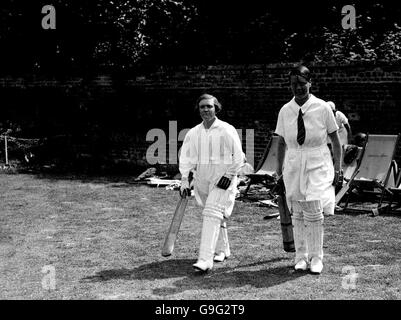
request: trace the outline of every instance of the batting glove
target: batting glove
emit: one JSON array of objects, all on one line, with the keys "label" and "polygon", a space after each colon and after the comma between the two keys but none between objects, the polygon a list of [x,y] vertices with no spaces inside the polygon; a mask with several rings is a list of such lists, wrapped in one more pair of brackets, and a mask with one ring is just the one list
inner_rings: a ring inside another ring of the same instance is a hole
[{"label": "batting glove", "polygon": [[191,192],[189,182],[187,178],[183,178],[181,181],[180,192],[180,196],[183,198],[190,196]]},{"label": "batting glove", "polygon": [[218,187],[222,189],[225,190],[230,186],[232,178],[231,176],[229,177],[225,175],[221,177],[217,184],[217,188]]},{"label": "batting glove", "polygon": [[342,187],[344,178],[343,177],[343,171],[341,170],[337,170],[339,171],[335,171],[335,173],[332,185],[336,187],[336,188],[338,187]]}]

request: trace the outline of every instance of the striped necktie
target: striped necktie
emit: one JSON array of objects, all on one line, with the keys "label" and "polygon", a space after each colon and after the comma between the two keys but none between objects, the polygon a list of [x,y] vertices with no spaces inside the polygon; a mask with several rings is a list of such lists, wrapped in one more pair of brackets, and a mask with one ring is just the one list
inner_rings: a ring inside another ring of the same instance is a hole
[{"label": "striped necktie", "polygon": [[298,126],[297,143],[298,141],[299,145],[302,145],[304,143],[305,139],[305,135],[306,135],[304,123],[303,118],[303,114],[301,108],[299,110],[298,118],[297,122]]}]

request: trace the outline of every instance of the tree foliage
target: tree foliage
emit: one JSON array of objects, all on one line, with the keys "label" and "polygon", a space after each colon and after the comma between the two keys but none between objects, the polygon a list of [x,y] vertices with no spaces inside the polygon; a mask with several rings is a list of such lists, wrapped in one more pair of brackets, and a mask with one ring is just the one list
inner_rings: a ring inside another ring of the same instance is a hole
[{"label": "tree foliage", "polygon": [[[370,4],[369,3],[356,6],[357,12],[356,29],[343,29],[339,18],[335,24],[332,19],[330,24],[317,25],[305,33],[301,34],[297,33],[292,34],[285,40],[286,44],[285,51],[288,59],[303,59],[316,62],[341,62],[374,61],[398,61],[400,57],[401,36],[399,24],[401,11],[400,7],[376,3]],[[308,39],[310,51],[306,52],[302,52],[302,48],[299,44],[300,39]],[[333,13],[337,13],[341,11],[341,6],[333,6],[330,11]]]},{"label": "tree foliage", "polygon": [[297,2],[248,1],[244,3],[225,0],[87,0],[80,1],[52,0],[57,14],[57,30],[43,30],[40,24],[42,17],[41,9],[48,1],[4,0],[0,12],[1,72],[15,73],[19,71],[61,73],[76,71],[80,73],[90,70],[132,70],[143,65],[164,64],[269,63],[303,61],[328,61],[341,62],[364,61],[396,61],[400,59],[401,33],[401,6],[392,2],[380,3],[369,1],[354,1],[357,15],[357,29],[345,30],[341,27],[343,1]]},{"label": "tree foliage", "polygon": [[119,66],[124,68],[133,66],[153,52],[157,51],[171,43],[177,44],[181,33],[190,25],[191,21],[196,14],[195,6],[188,5],[182,0],[162,0],[158,1],[146,0],[138,0],[134,1],[122,0],[110,0],[96,6],[91,12],[90,22],[100,25],[106,30],[105,36],[100,38],[95,45],[93,55],[94,59],[102,65],[111,66]]},{"label": "tree foliage", "polygon": [[[22,4],[19,0],[5,0],[0,19],[1,30],[0,43],[7,50],[2,52],[3,61],[13,60],[15,70],[26,70],[31,68],[35,71],[56,71],[96,69],[101,68],[121,70],[133,67],[153,53],[157,52],[162,48],[178,43],[181,35],[189,26],[196,13],[196,8],[189,0],[136,0],[76,1],[54,0],[52,4],[56,10],[56,30],[43,30],[40,24],[44,14],[40,14],[44,3],[31,2]],[[2,67],[7,68],[6,62]]]}]

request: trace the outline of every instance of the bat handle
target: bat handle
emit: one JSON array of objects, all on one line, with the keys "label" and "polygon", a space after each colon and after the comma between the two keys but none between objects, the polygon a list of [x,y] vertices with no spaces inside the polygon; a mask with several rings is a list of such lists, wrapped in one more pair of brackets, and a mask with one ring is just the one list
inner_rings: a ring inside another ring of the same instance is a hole
[{"label": "bat handle", "polygon": [[185,189],[181,192],[180,190],[180,194],[181,198],[185,199],[186,198],[190,196],[191,192],[191,190],[186,188],[187,189]]}]

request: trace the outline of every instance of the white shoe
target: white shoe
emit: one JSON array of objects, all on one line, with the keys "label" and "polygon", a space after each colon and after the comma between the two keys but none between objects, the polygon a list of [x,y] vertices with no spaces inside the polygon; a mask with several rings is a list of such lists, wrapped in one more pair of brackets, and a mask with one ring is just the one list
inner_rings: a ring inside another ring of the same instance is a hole
[{"label": "white shoe", "polygon": [[295,270],[298,271],[306,271],[308,269],[308,265],[306,261],[302,259],[302,260],[299,261],[295,266]]},{"label": "white shoe", "polygon": [[223,252],[221,252],[217,254],[214,257],[214,261],[217,262],[222,262],[229,256],[225,256],[227,255]]},{"label": "white shoe", "polygon": [[310,268],[311,273],[318,274],[320,274],[321,273],[323,268],[323,264],[321,259],[317,257],[313,257],[311,261]]},{"label": "white shoe", "polygon": [[202,260],[198,260],[193,266],[196,271],[205,272],[209,271],[213,266],[210,262]]}]

